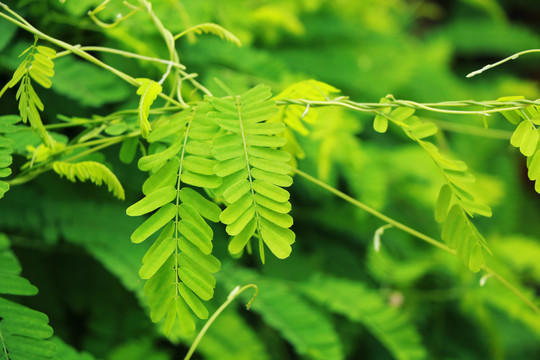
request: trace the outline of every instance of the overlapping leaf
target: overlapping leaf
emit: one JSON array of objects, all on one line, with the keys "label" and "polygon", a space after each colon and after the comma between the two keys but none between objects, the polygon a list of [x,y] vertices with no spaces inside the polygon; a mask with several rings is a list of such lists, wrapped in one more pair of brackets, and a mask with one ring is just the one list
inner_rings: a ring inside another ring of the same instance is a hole
[{"label": "overlapping leaf", "polygon": [[[48,317],[44,314],[4,298],[0,297],[0,347],[0,351],[2,359],[52,359],[56,352],[56,347],[50,340],[54,330],[48,324]],[[9,249],[9,241],[4,235],[0,233],[0,294],[13,295],[35,295],[39,290],[27,280],[20,276],[21,268],[15,256]]]},{"label": "overlapping leaf", "polygon": [[222,99],[216,98],[211,99],[212,104],[217,111],[210,112],[207,117],[220,126],[225,134],[215,139],[213,143],[213,155],[218,161],[214,168],[217,175],[223,178],[223,185],[220,190],[227,207],[220,216],[220,220],[227,225],[226,230],[232,237],[228,250],[234,255],[241,252],[254,235],[258,238],[261,257],[264,263],[264,242],[277,258],[287,258],[291,252],[291,245],[295,239],[294,233],[289,229],[293,222],[292,218],[288,213],[291,209],[288,192],[282,188],[292,185],[292,179],[289,175],[291,168],[287,163],[290,159],[290,153],[277,149],[285,144],[285,139],[279,136],[285,128],[282,122],[266,122],[278,113],[274,103],[268,100],[271,96],[269,86],[258,85],[240,96]]},{"label": "overlapping leaf", "polygon": [[151,318],[155,322],[165,318],[164,333],[169,334],[175,325],[185,332],[193,332],[195,324],[188,308],[200,318],[208,318],[208,312],[201,300],[208,300],[212,298],[215,285],[215,280],[212,274],[220,270],[220,262],[211,254],[213,233],[205,219],[216,222],[221,212],[219,207],[185,184],[206,188],[217,188],[221,183],[221,179],[213,174],[213,160],[209,158],[211,154],[211,140],[219,129],[215,124],[206,120],[205,116],[211,106],[207,103],[202,103],[164,122],[162,127],[156,128],[147,139],[152,142],[162,141],[168,145],[161,151],[142,157],[139,161],[139,169],[153,172],[143,185],[145,197],[127,209],[127,215],[138,216],[154,212],[143,224],[136,229],[131,238],[133,242],[140,243],[161,229],[161,233],[143,258],[143,264],[139,273],[142,279],[148,279],[144,288],[151,311]]}]

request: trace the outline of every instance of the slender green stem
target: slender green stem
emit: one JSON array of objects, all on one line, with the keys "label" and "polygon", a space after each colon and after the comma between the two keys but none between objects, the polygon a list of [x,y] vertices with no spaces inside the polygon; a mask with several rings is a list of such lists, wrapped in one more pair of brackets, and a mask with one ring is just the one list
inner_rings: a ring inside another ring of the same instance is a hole
[{"label": "slender green stem", "polygon": [[[137,131],[129,134],[110,138],[93,141],[93,143],[98,144],[98,146],[64,159],[63,161],[72,161],[89,154],[118,143],[130,137],[139,136],[141,132]],[[23,184],[35,178],[39,175],[51,169],[52,167],[52,162],[48,161],[28,170],[28,172],[23,172],[15,178],[7,182],[11,186]],[[89,143],[85,143],[68,146],[58,153],[55,156],[77,147],[88,146]]]},{"label": "slender green stem", "polygon": [[[123,56],[129,58],[134,58],[142,60],[151,62],[155,62],[168,65],[184,70],[187,68],[182,64],[158,58],[150,57],[145,56],[130,52],[116,49],[112,48],[95,46],[84,46],[74,45],[83,51],[90,51],[111,53]],[[64,51],[59,53],[58,52],[55,58],[63,57],[72,53],[69,49]]]},{"label": "slender green stem", "polygon": [[174,225],[174,240],[176,241],[176,245],[174,251],[175,264],[174,269],[174,274],[175,298],[180,296],[179,289],[179,266],[178,259],[180,239],[179,232],[180,226],[179,221],[180,223],[180,194],[182,182],[181,181],[182,177],[183,163],[185,156],[185,151],[189,136],[192,123],[195,117],[195,109],[191,114],[187,123],[182,146],[180,154],[179,163],[179,167],[177,172],[176,191],[176,196],[175,205],[176,207]]},{"label": "slender green stem", "polygon": [[[61,123],[51,124],[45,125],[45,128],[49,130],[52,129],[58,129],[70,127],[83,126],[91,124],[97,124],[102,123],[108,121],[108,119],[104,118],[102,119],[91,120],[85,121],[80,121],[69,123]],[[28,128],[29,131],[32,128]]]},{"label": "slender green stem", "polygon": [[[170,31],[166,28],[161,21],[153,11],[151,4],[146,0],[138,0],[141,4],[146,10],[150,16],[154,24],[163,38],[166,44],[167,48],[169,52],[169,61],[179,63],[179,57],[176,51],[173,36]],[[181,94],[181,81],[176,71],[175,76],[178,81],[179,79],[176,90],[178,100],[181,104],[187,108],[188,106],[184,101]],[[160,80],[158,84],[162,84],[165,81],[169,74],[172,68],[169,64],[165,73]]]},{"label": "slender green stem", "polygon": [[[126,15],[118,18],[112,23],[106,23],[100,20],[96,15],[103,10],[110,1],[111,0],[106,0],[92,11],[88,11],[88,16],[93,20],[95,24],[103,28],[112,28],[119,24],[120,22],[124,21],[132,16],[141,9],[129,7],[133,10]],[[127,5],[125,1],[123,5]]]},{"label": "slender green stem", "polygon": [[527,50],[516,53],[495,63],[491,64],[489,64],[478,70],[471,72],[465,77],[469,78],[474,76],[480,74],[485,71],[500,65],[506,62],[517,59],[520,55],[522,55],[532,53],[540,52],[540,49],[529,49],[531,50]]},{"label": "slender green stem", "polygon": [[400,229],[447,252],[455,255],[456,252],[440,242],[391,218],[363,203],[338,190],[302,171],[298,169],[293,169],[294,172],[300,176],[325,189],[337,196],[350,203],[379,218],[389,224],[391,224]]},{"label": "slender green stem", "polygon": [[140,134],[140,132],[134,132],[130,134],[113,137],[105,137],[107,138],[98,139],[86,142],[79,143],[67,146],[64,150],[63,152],[65,152],[76,148],[92,146],[107,143],[115,144],[128,138],[141,135]]},{"label": "slender green stem", "polygon": [[[386,222],[416,237],[437,247],[442,250],[452,254],[457,255],[455,250],[451,249],[447,246],[436,240],[389,217],[361,202],[328,185],[306,173],[298,169],[293,169],[294,172],[300,176],[321,187],[348,202],[360,208]],[[501,275],[491,268],[486,266],[484,269],[486,273],[490,274],[498,280],[507,288],[511,291],[532,310],[540,316],[540,308],[526,297],[526,296]]]},{"label": "slender green stem", "polygon": [[241,293],[250,288],[255,289],[255,292],[251,299],[246,306],[247,310],[248,310],[255,299],[258,293],[258,289],[257,285],[253,284],[249,284],[242,287],[238,286],[233,289],[227,298],[227,299],[216,311],[210,318],[206,323],[197,336],[191,346],[189,350],[184,359],[185,360],[189,360],[207,331],[212,324],[217,318]]},{"label": "slender green stem", "polygon": [[[158,58],[149,57],[130,52],[107,47],[89,46],[82,46],[76,45],[80,50],[87,51],[105,52],[120,55],[129,58],[134,58],[142,60],[151,62],[155,62],[171,66],[177,69],[182,76],[187,80],[191,82],[195,87],[199,89],[208,96],[212,96],[212,93],[205,87],[194,78],[199,74],[189,74],[185,71],[186,67],[182,64],[177,62],[162,59]],[[59,53],[58,52],[55,58],[63,57],[72,53],[69,49],[64,51]],[[0,91],[0,98],[2,93]]]},{"label": "slender green stem", "polygon": [[511,291],[525,303],[535,312],[539,315],[540,315],[540,308],[529,299],[513,285],[507,280],[499,274],[489,267],[485,267],[485,271],[490,274],[506,287]]},{"label": "slender green stem", "polygon": [[[486,101],[482,102],[478,101],[468,100],[434,103],[421,103],[405,100],[393,100],[388,103],[361,103],[348,100],[346,97],[341,97],[326,101],[321,101],[302,99],[288,99],[275,101],[279,105],[288,105],[292,104],[297,105],[314,107],[329,106],[336,106],[348,108],[357,111],[369,113],[379,112],[381,108],[390,107],[408,107],[421,110],[426,110],[432,112],[452,114],[484,115],[488,115],[492,113],[499,113],[504,111],[517,110],[533,105],[540,106],[540,99],[536,100],[528,100],[524,99],[509,101]],[[470,107],[475,106],[487,108],[483,110],[458,110],[444,109],[447,107]]]},{"label": "slender green stem", "polygon": [[[4,18],[9,21],[40,38],[67,50],[71,51],[74,54],[90,62],[111,72],[125,81],[134,86],[139,87],[140,83],[136,79],[125,73],[101,61],[95,57],[77,47],[63,41],[50,36],[40,31],[29,24],[24,24],[1,12],[0,13],[0,17]],[[160,93],[159,96],[170,102],[183,108],[189,107],[184,103],[179,102],[163,93]],[[15,13],[6,5],[2,4],[4,8],[8,10],[11,13]]]}]

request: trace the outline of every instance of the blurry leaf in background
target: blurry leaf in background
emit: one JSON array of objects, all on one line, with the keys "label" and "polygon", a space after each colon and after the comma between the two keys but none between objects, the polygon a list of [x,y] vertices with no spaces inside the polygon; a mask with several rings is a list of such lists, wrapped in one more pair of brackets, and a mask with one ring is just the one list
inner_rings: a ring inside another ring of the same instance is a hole
[{"label": "blurry leaf in background", "polygon": [[259,294],[252,306],[252,310],[258,312],[267,323],[278,330],[296,349],[298,353],[314,359],[343,359],[344,355],[337,335],[330,322],[325,315],[315,310],[311,304],[304,300],[291,288],[284,281],[261,276],[249,270],[229,266],[219,273],[219,279],[229,286],[240,284],[256,283],[259,288]]},{"label": "blurry leaf in background", "polygon": [[78,102],[84,106],[98,107],[107,104],[121,101],[126,99],[131,93],[131,87],[109,72],[94,65],[72,57],[64,57],[55,61],[56,72],[52,89],[60,94]]}]

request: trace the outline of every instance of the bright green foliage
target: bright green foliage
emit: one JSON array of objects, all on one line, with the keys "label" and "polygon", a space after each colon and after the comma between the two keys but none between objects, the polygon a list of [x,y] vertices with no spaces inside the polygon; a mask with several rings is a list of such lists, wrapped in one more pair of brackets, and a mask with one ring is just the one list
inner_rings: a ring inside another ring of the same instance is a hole
[{"label": "bright green foliage", "polygon": [[[2,135],[2,134],[11,133],[17,130],[14,125],[20,121],[20,118],[17,116],[2,116],[0,119],[0,179],[8,176],[11,174],[11,170],[9,167],[12,162],[12,155],[13,149],[15,145],[12,140]],[[8,183],[4,181],[0,180],[0,197],[1,199],[10,188]]]},{"label": "bright green foliage", "polygon": [[317,276],[302,286],[302,290],[314,300],[326,306],[332,311],[347,317],[356,322],[362,323],[389,351],[396,359],[401,360],[426,359],[426,352],[420,341],[420,337],[416,329],[402,313],[388,305],[383,297],[375,291],[367,288],[363,283],[324,276]]},{"label": "bright green foliage", "polygon": [[[496,0],[429,1],[373,0],[255,1],[251,0],[161,1],[26,1],[11,8],[0,6],[0,76],[11,82],[0,88],[0,98],[18,80],[20,101],[3,97],[2,113],[21,113],[32,126],[18,124],[19,116],[0,117],[0,198],[10,186],[10,192],[0,202],[0,232],[8,233],[25,275],[39,286],[41,295],[25,299],[25,303],[48,314],[63,342],[55,338],[58,359],[161,360],[180,357],[196,336],[194,332],[219,305],[233,287],[254,283],[260,290],[250,312],[238,303],[227,308],[209,329],[193,357],[204,359],[533,359],[538,355],[540,330],[537,290],[540,278],[536,199],[525,174],[540,188],[539,116],[530,99],[540,98],[534,75],[535,55],[522,57],[484,75],[466,80],[464,75],[479,66],[478,59],[502,57],[538,45],[540,38],[532,29],[534,0],[512,1],[512,16],[506,18]],[[54,168],[67,177],[105,182],[119,198],[122,188],[108,168],[114,170],[132,204],[128,209],[111,196],[57,178]],[[276,253],[262,265],[241,255],[253,252],[254,241]],[[17,59],[33,35],[58,51],[58,55],[35,45]],[[377,229],[388,229],[376,251],[372,243]],[[49,88],[54,71],[54,86],[38,98],[35,82]],[[106,174],[95,176],[86,164],[100,165]],[[31,103],[46,126],[32,122]],[[274,98],[260,83],[284,91]],[[495,209],[493,221],[477,217],[492,214],[486,203]],[[488,240],[494,256],[484,260]],[[493,101],[502,94],[526,95]],[[9,323],[1,316],[0,331]],[[513,125],[501,124],[501,114]]]},{"label": "bright green foliage", "polygon": [[464,187],[475,180],[474,176],[467,171],[467,166],[464,162],[451,159],[441,153],[437,146],[430,142],[422,139],[435,134],[438,130],[434,123],[421,121],[419,117],[413,115],[415,111],[411,108],[399,107],[384,115],[391,121],[402,128],[406,135],[419,144],[429,155],[442,173],[445,183],[440,190],[435,209],[435,217],[438,222],[443,223],[442,237],[449,247],[456,250],[459,256],[470,270],[476,272],[482,269],[485,265],[483,251],[490,253],[486,241],[469,218],[478,215],[491,217],[491,210],[488,206],[478,203],[472,193]]},{"label": "bright green foliage", "polygon": [[[44,314],[4,298],[0,296],[0,344],[2,348],[0,352],[0,359],[4,360],[31,359],[52,359],[56,352],[56,347],[50,340],[54,330],[48,324],[49,318]],[[16,258],[9,248],[9,241],[5,235],[0,234],[0,294],[11,295],[35,295],[39,290],[27,280],[20,276],[21,268]]]},{"label": "bright green foliage", "polygon": [[86,161],[75,163],[71,163],[63,161],[56,161],[51,165],[54,171],[61,176],[65,176],[69,180],[73,182],[90,180],[94,183],[99,186],[104,183],[108,186],[108,190],[113,193],[113,195],[122,200],[125,198],[124,189],[116,176],[109,168],[102,164],[94,161]]},{"label": "bright green foliage", "polygon": [[138,78],[137,81],[141,84],[136,93],[141,96],[139,103],[138,114],[138,118],[141,134],[144,138],[148,137],[151,130],[151,126],[148,120],[150,108],[153,103],[159,94],[162,90],[162,86],[158,83],[150,79],[142,78]]},{"label": "bright green foliage", "polygon": [[[304,123],[312,125],[316,123],[318,118],[318,113],[316,109],[312,108],[306,108],[293,104],[280,107],[277,115],[269,121],[283,122],[286,126],[283,136],[288,142],[281,148],[287,151],[293,156],[292,163],[295,164],[297,158],[302,159],[306,156],[294,134],[295,132],[303,136],[307,136],[310,131]],[[331,96],[340,92],[340,90],[330,85],[316,80],[310,79],[293,84],[289,86],[273,98],[274,100],[297,99],[301,99],[319,101],[329,100]]]},{"label": "bright green foliage", "polygon": [[[220,212],[219,207],[185,184],[207,188],[215,188],[221,184],[221,179],[213,174],[214,161],[209,158],[211,154],[211,139],[218,129],[217,125],[209,122],[204,118],[210,107],[209,103],[202,103],[166,121],[147,138],[152,142],[172,138],[165,150],[142,157],[139,161],[139,168],[146,171],[153,170],[153,174],[148,178],[143,186],[145,197],[128,208],[126,213],[131,216],[140,216],[156,210],[131,236],[133,242],[140,243],[162,228],[161,233],[143,258],[143,265],[139,272],[142,279],[147,279],[144,289],[151,309],[151,318],[155,323],[165,317],[164,332],[169,335],[174,326],[187,333],[195,331],[195,324],[188,307],[200,318],[208,318],[208,311],[199,299],[208,300],[212,298],[216,283],[212,273],[219,271],[221,266],[219,260],[211,255],[213,232],[205,220],[218,221]],[[172,133],[171,128],[180,130]]]},{"label": "bright green foliage", "polygon": [[289,228],[293,222],[292,218],[288,213],[291,209],[288,192],[282,188],[292,185],[292,178],[288,175],[292,169],[287,163],[290,159],[290,153],[276,148],[285,142],[279,135],[284,131],[283,123],[268,122],[277,112],[274,102],[268,100],[271,96],[269,87],[260,84],[240,96],[225,99],[211,98],[212,104],[217,111],[208,113],[208,117],[217,123],[226,134],[213,141],[213,155],[218,161],[214,168],[217,175],[223,178],[223,198],[227,206],[220,216],[220,221],[227,225],[226,231],[232,237],[228,250],[233,254],[240,253],[254,235],[259,239],[259,249],[261,258],[264,263],[264,248],[263,243],[267,245],[273,254],[280,259],[288,257],[292,250],[291,245],[295,239],[295,235]]},{"label": "bright green foliage", "polygon": [[43,124],[38,110],[43,111],[44,106],[34,89],[31,82],[31,78],[45,88],[50,88],[52,84],[51,77],[54,76],[54,64],[52,60],[56,55],[55,50],[45,46],[37,46],[34,44],[23,52],[21,56],[28,53],[23,61],[15,71],[12,78],[8,83],[9,88],[13,87],[20,82],[20,85],[15,98],[19,101],[19,111],[24,124],[29,120],[32,128],[36,131],[45,145],[51,147],[53,143],[53,140],[46,130]]},{"label": "bright green foliage", "polygon": [[256,283],[259,288],[259,293],[251,308],[254,311],[260,313],[265,322],[279,331],[295,348],[298,353],[313,359],[327,360],[344,358],[343,351],[338,337],[329,320],[321,313],[315,310],[314,306],[301,297],[295,290],[295,286],[288,286],[286,282],[258,275],[250,270],[238,268],[226,268],[223,272],[223,282],[230,286],[243,283]]}]

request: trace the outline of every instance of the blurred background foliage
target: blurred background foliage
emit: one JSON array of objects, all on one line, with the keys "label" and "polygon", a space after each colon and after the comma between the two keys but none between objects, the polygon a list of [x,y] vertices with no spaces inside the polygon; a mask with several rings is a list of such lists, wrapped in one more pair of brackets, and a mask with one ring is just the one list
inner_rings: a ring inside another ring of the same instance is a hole
[{"label": "blurred background foliage", "polygon": [[[226,234],[216,227],[215,254],[224,264],[210,308],[217,308],[234,286],[251,282],[259,284],[260,294],[249,313],[238,303],[224,313],[206,335],[196,356],[201,359],[422,359],[540,359],[540,319],[496,281],[489,279],[484,287],[479,286],[480,275],[468,272],[459,261],[397,230],[386,229],[380,253],[373,250],[373,234],[383,223],[298,177],[292,189],[294,229],[298,237],[291,257],[283,261],[270,257],[263,267],[256,258],[229,259]],[[313,78],[333,85],[357,102],[376,102],[385,95],[422,102],[471,99],[492,100],[503,96],[522,95],[530,99],[540,98],[538,56],[523,57],[468,80],[465,74],[513,53],[540,46],[540,6],[537,0],[463,0],[459,1],[373,0],[205,0],[153,0],[153,9],[173,34],[203,22],[216,22],[240,37],[242,48],[208,35],[186,37],[177,42],[180,59],[215,95],[226,95],[213,78],[217,78],[238,94],[261,82],[271,86],[275,95],[295,81]],[[149,320],[138,269],[147,245],[129,243],[130,234],[141,220],[126,217],[125,208],[139,198],[144,174],[118,160],[119,146],[101,152],[126,189],[126,202],[115,201],[106,191],[87,184],[73,184],[48,173],[23,186],[14,186],[0,202],[0,231],[7,235],[23,269],[23,275],[40,289],[38,296],[17,300],[49,315],[62,359],[170,359],[183,357],[194,336],[183,336],[170,343]],[[334,108],[320,109],[317,123],[310,127],[310,135],[299,139],[306,154],[298,167],[402,222],[437,238],[440,230],[433,219],[433,207],[442,181],[427,155],[395,129],[384,135],[373,132],[370,117]],[[490,263],[532,297],[540,293],[540,199],[526,175],[525,159],[508,143],[512,128],[500,115],[488,117],[419,113],[439,124],[438,146],[469,165],[477,180],[474,186],[481,199],[493,208],[494,217],[476,222],[494,253]],[[86,15],[100,0],[32,1],[6,2],[39,29],[68,43],[111,47],[166,59],[166,47],[145,14],[137,14],[113,28],[99,28]],[[44,122],[55,122],[58,115],[89,118],[137,106],[136,91],[107,72],[72,56],[56,60],[52,91],[37,90],[45,103]],[[18,54],[32,42],[32,36],[0,20],[0,76],[4,85],[18,64]],[[101,53],[98,57],[135,77],[159,78],[165,67]],[[98,17],[109,24],[130,11],[119,1],[112,1]],[[0,114],[17,114],[13,90],[3,97]]]}]

